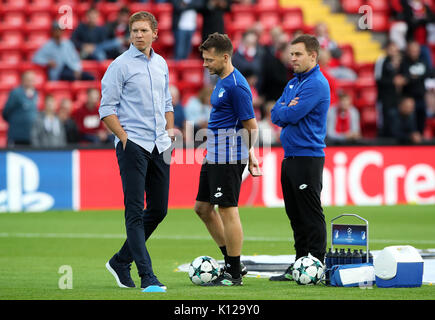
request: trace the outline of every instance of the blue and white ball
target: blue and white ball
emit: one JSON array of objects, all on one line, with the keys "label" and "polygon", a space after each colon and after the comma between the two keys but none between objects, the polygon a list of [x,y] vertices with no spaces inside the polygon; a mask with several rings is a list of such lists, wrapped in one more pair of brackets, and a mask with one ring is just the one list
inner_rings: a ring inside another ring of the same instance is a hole
[{"label": "blue and white ball", "polygon": [[300,258],[294,263],[293,268],[292,275],[294,280],[300,285],[314,285],[320,282],[324,278],[324,274],[325,268],[322,262],[313,256],[309,255],[310,256],[305,256]]},{"label": "blue and white ball", "polygon": [[219,265],[216,260],[209,256],[199,256],[192,261],[189,267],[188,274],[190,279],[194,284],[199,285],[210,282],[214,280],[219,276],[220,272]]}]

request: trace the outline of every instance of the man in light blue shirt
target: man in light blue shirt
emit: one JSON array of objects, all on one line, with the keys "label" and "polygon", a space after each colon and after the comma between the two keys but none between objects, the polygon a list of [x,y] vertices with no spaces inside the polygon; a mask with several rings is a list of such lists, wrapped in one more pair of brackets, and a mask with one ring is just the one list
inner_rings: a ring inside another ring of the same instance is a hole
[{"label": "man in light blue shirt", "polygon": [[[152,14],[145,12],[137,12],[130,17],[130,35],[132,43],[129,49],[111,63],[102,80],[102,97],[99,111],[101,119],[115,135],[115,145],[124,193],[125,217],[127,239],[121,249],[107,262],[106,267],[114,276],[120,287],[136,287],[130,275],[130,268],[132,261],[136,264],[141,281],[141,287],[146,292],[165,291],[166,287],[154,275],[149,254],[145,242],[167,214],[169,187],[169,163],[164,160],[164,151],[170,152],[171,142],[175,139],[173,131],[174,119],[171,95],[169,91],[169,73],[166,61],[151,48],[152,43],[157,37],[157,22]],[[146,194],[146,208],[144,211],[144,190]]]},{"label": "man in light blue shirt", "polygon": [[93,76],[87,72],[83,72],[80,58],[73,43],[67,39],[62,39],[63,31],[57,22],[54,22],[52,26],[52,38],[45,43],[41,48],[37,50],[32,60],[34,63],[48,68],[48,74],[49,80],[66,80],[70,81],[77,80],[94,80]]}]

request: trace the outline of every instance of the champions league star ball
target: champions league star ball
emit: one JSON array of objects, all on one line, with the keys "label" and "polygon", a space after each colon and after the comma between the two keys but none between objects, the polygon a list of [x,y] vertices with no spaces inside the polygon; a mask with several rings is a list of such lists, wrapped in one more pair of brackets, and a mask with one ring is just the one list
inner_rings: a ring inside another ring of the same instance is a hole
[{"label": "champions league star ball", "polygon": [[216,260],[211,257],[207,256],[199,256],[192,261],[189,267],[188,274],[190,279],[194,284],[199,285],[210,282],[214,280],[218,277],[220,273],[220,269],[218,264]]},{"label": "champions league star ball", "polygon": [[294,264],[292,273],[293,279],[300,285],[318,284],[322,280],[324,276],[324,266],[321,261],[314,257],[310,255],[299,258]]}]

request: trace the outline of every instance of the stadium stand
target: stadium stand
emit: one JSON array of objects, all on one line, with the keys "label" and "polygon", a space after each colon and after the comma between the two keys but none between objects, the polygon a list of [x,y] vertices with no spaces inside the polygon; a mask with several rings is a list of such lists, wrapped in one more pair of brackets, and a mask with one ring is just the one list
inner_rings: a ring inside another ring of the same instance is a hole
[{"label": "stadium stand", "polygon": [[[73,30],[84,17],[86,11],[93,5],[100,11],[100,24],[114,20],[122,5],[128,6],[131,12],[143,10],[153,12],[159,21],[159,37],[154,46],[155,50],[167,59],[170,72],[170,82],[180,89],[183,104],[203,87],[205,79],[201,60],[197,49],[201,40],[202,17],[198,15],[197,21],[198,29],[193,38],[193,51],[187,60],[176,62],[172,60],[173,55],[174,37],[172,33],[172,5],[168,3],[156,3],[151,0],[145,3],[128,0],[113,2],[102,0],[97,2],[76,0],[0,0],[0,112],[8,96],[8,92],[20,83],[20,74],[25,70],[31,69],[35,71],[40,99],[38,106],[42,108],[43,95],[52,93],[57,101],[68,96],[77,106],[85,97],[87,88],[100,86],[100,81],[111,60],[99,61],[83,60],[83,69],[94,75],[97,81],[87,81],[66,82],[47,81],[46,71],[30,62],[33,54],[50,36],[50,28],[53,21],[61,19],[71,7],[72,29],[66,30],[65,36],[69,38]],[[262,45],[270,44],[270,30],[279,25],[285,33],[292,35],[296,32],[313,32],[315,24],[322,21],[327,24],[332,39],[337,42],[342,54],[339,59],[339,64],[355,71],[358,77],[356,81],[337,80],[337,90],[345,90],[351,94],[354,103],[361,113],[361,125],[364,138],[374,138],[377,134],[377,113],[376,109],[377,89],[374,74],[374,63],[383,53],[380,42],[373,40],[372,33],[388,34],[391,27],[398,19],[396,13],[401,11],[400,0],[337,0],[341,7],[341,12],[333,12],[331,8],[321,0],[257,0],[250,4],[246,1],[235,2],[225,17],[225,27],[236,48],[242,33],[255,24],[260,22],[262,33],[259,40]],[[367,4],[373,12],[373,30],[361,30],[346,17],[350,15],[362,14],[359,9]],[[0,119],[0,147],[6,147],[7,123]],[[435,137],[435,121],[428,119],[426,137]],[[435,64],[435,43],[430,44],[432,59]],[[431,7],[435,10],[435,1],[428,1]]]}]

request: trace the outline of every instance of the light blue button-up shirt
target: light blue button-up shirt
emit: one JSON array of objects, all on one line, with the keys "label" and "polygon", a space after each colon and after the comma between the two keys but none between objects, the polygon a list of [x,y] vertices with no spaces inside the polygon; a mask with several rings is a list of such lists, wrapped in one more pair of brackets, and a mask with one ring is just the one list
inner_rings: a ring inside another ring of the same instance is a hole
[{"label": "light blue button-up shirt", "polygon": [[[101,119],[110,115],[115,114],[118,118],[129,139],[151,153],[156,145],[160,154],[171,146],[171,140],[166,130],[165,112],[173,112],[172,100],[169,88],[169,73],[166,61],[152,50],[149,58],[131,44],[129,49],[115,59],[109,66],[102,80],[102,96],[99,111]],[[115,146],[119,141],[118,137],[115,137]]]},{"label": "light blue button-up shirt", "polygon": [[56,66],[49,69],[49,80],[59,80],[61,72],[65,65],[74,71],[82,71],[82,67],[80,57],[76,50],[74,44],[68,39],[62,39],[60,43],[57,43],[54,39],[50,39],[37,51],[33,57],[33,62],[39,65],[45,66],[51,61],[56,61]]}]

